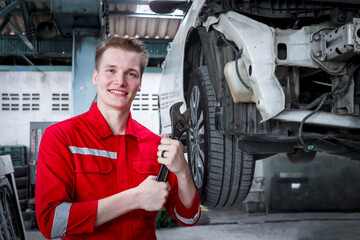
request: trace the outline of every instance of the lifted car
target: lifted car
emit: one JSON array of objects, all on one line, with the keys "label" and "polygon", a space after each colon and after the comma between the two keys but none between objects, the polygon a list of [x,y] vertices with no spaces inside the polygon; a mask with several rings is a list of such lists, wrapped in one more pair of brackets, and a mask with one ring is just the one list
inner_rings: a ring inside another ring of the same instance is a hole
[{"label": "lifted car", "polygon": [[360,160],[360,12],[360,2],[355,0],[270,0],[211,0],[179,1],[149,0],[151,10],[160,13],[170,12],[177,8],[185,10],[186,14],[175,37],[169,47],[167,56],[163,65],[163,72],[159,99],[162,131],[169,132],[170,125],[169,108],[175,102],[184,101],[191,112],[190,119],[191,128],[187,135],[188,158],[194,181],[200,192],[203,204],[209,207],[220,207],[242,202],[246,198],[252,183],[255,161],[278,153],[286,153],[291,161],[296,163],[311,161],[317,152],[327,153]]}]

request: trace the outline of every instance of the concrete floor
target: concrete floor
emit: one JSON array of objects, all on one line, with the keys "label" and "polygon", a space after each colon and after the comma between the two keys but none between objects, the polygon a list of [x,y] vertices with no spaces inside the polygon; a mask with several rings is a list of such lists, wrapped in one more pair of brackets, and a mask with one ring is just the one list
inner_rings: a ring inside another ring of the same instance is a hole
[{"label": "concrete floor", "polygon": [[[157,229],[156,233],[159,240],[175,239],[176,240],[210,240],[214,239],[239,240],[360,240],[360,213],[289,213],[257,215],[250,216],[243,212],[235,208],[210,210],[203,213],[201,220],[198,225],[189,228],[181,227]],[[39,231],[27,231],[27,240],[40,240],[44,239]]]}]

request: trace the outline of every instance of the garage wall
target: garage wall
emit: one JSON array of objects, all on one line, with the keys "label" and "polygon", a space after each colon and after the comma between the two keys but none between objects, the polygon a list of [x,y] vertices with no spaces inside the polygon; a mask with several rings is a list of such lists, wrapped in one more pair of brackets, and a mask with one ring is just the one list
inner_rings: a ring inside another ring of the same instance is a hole
[{"label": "garage wall", "polygon": [[[30,131],[30,122],[57,122],[71,117],[71,72],[40,72],[25,71],[21,72],[1,72],[0,85],[0,145],[24,145],[29,147]],[[132,110],[133,118],[157,134],[159,133],[159,121],[157,101],[161,73],[144,73],[141,92],[138,93],[133,103]]]},{"label": "garage wall", "polygon": [[360,192],[355,190],[360,188],[360,161],[351,160],[346,158],[326,154],[318,153],[313,161],[309,163],[300,163],[296,164],[292,163],[287,159],[286,154],[279,154],[263,160],[265,180],[265,193],[270,211],[360,211]]},{"label": "garage wall", "polygon": [[0,141],[0,145],[14,145],[19,144],[29,146],[29,142],[30,122],[34,121],[38,122],[43,121],[60,121],[70,117],[71,87],[71,72],[33,72],[26,71],[22,72],[1,72],[0,85],[0,130],[1,128]]}]

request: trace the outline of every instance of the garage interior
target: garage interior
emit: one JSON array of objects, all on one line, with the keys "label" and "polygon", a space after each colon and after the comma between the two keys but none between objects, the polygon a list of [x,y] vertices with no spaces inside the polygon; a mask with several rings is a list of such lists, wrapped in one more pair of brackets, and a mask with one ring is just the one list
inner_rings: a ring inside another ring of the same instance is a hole
[{"label": "garage interior", "polygon": [[[37,154],[42,133],[51,124],[80,114],[88,110],[96,97],[96,90],[91,81],[93,70],[96,43],[108,34],[138,38],[143,41],[149,52],[150,60],[143,79],[143,91],[136,96],[131,109],[134,118],[159,135],[158,92],[161,75],[161,65],[165,58],[168,46],[174,37],[184,15],[181,11],[171,14],[156,14],[150,11],[147,0],[87,0],[85,5],[83,0],[20,0],[8,1],[0,0],[0,72],[1,95],[0,104],[0,155],[11,155],[20,206],[27,233],[36,232],[34,193],[35,186]],[[253,185],[246,200],[241,205],[230,208],[213,210],[204,208],[201,226],[209,225],[212,229],[226,225],[259,223],[274,222],[293,222],[316,221],[350,223],[349,229],[353,230],[360,221],[360,192],[360,161],[318,153],[313,161],[306,163],[294,163],[288,160],[286,154],[280,154],[256,162]],[[191,229],[186,229],[184,237],[202,233]],[[171,239],[167,228],[158,239]],[[240,235],[244,230],[229,229]],[[338,238],[330,239],[356,239],[350,237]],[[205,239],[215,239],[216,234]],[[301,239],[316,239],[306,236]],[[277,239],[294,239],[285,237]],[[339,232],[343,237],[345,232]],[[268,239],[264,237],[255,239]],[[304,213],[311,215],[300,215]]]}]

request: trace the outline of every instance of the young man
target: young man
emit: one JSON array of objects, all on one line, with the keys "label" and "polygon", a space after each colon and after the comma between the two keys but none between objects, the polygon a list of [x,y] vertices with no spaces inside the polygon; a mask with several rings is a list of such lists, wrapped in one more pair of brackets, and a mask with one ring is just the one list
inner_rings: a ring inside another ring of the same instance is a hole
[{"label": "young man", "polygon": [[[132,119],[130,111],[131,104],[137,92],[141,87],[142,75],[148,61],[147,52],[139,41],[130,38],[110,37],[96,48],[96,68],[93,74],[93,83],[97,86],[98,100],[92,106],[90,111],[47,128],[41,140],[37,169],[35,200],[37,220],[40,230],[46,238],[64,237],[62,239],[156,239],[154,222],[158,211],[165,207],[168,213],[186,227],[193,225],[198,221],[200,215],[199,196],[192,179],[190,170],[184,157],[183,149],[180,142],[171,139],[164,135],[162,139]],[[171,172],[166,183],[156,181],[156,176],[160,168],[160,164],[165,164]]]}]

